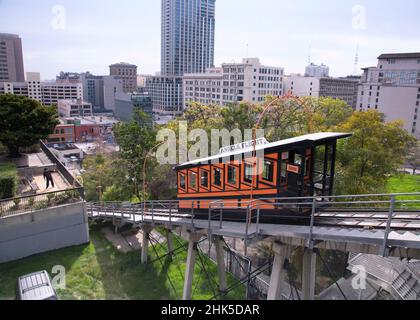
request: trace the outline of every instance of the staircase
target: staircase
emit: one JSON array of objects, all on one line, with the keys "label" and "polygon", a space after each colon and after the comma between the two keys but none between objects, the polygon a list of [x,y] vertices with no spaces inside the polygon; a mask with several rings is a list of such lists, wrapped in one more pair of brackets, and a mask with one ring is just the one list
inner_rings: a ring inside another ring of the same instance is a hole
[{"label": "staircase", "polygon": [[420,282],[419,278],[420,272],[420,261],[412,261],[410,262],[392,258],[384,258],[379,256],[363,254],[351,254],[349,261],[349,268],[356,266],[363,266],[368,274],[383,288],[393,294],[394,298],[405,300],[420,300]]},{"label": "staircase", "polygon": [[420,300],[420,282],[407,268],[393,281],[392,285],[394,289],[403,300]]}]

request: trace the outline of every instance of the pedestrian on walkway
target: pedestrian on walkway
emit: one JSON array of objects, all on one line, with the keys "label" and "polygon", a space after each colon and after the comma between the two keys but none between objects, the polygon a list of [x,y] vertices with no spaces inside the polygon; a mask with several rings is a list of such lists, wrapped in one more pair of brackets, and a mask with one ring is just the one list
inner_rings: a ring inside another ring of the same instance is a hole
[{"label": "pedestrian on walkway", "polygon": [[54,182],[52,176],[52,172],[46,168],[44,170],[44,180],[46,180],[46,189],[48,189],[50,185],[50,182],[53,188],[55,187]]}]

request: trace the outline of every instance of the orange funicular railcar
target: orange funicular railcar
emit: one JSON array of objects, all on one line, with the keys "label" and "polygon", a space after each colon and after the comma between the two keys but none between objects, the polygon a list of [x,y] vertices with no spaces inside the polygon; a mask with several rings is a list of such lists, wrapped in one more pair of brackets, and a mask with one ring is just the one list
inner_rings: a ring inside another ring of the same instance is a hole
[{"label": "orange funicular railcar", "polygon": [[[273,198],[305,197],[314,195],[323,196],[329,196],[333,194],[337,143],[339,139],[350,137],[348,133],[315,133],[272,143],[268,143],[265,139],[261,139],[220,149],[220,154],[214,156],[189,162],[176,167],[178,178],[178,196],[180,212],[193,212],[197,218],[207,218],[210,206],[216,204],[225,206],[223,218],[233,220],[243,220],[245,217],[243,208],[247,208],[251,199],[261,201],[260,208],[260,219],[272,221],[285,215],[285,212],[270,204],[278,201]],[[292,213],[300,215],[306,214],[301,211]],[[292,214],[288,209],[288,215]]]}]

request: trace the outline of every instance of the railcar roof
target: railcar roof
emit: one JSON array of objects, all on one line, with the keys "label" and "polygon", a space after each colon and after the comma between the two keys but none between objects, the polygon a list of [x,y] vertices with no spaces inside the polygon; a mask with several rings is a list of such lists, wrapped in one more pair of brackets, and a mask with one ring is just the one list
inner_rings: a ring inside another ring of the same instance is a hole
[{"label": "railcar roof", "polygon": [[[300,145],[317,143],[328,142],[335,140],[346,138],[352,136],[352,134],[346,133],[324,132],[318,133],[310,134],[288,139],[262,145],[258,145],[255,149],[257,151],[276,148],[285,147],[292,147]],[[215,160],[222,159],[242,154],[253,152],[253,146],[248,148],[242,149],[215,155],[210,157],[194,160],[183,164],[176,167],[175,169],[181,169],[192,166],[202,164],[206,164],[215,161]]]}]

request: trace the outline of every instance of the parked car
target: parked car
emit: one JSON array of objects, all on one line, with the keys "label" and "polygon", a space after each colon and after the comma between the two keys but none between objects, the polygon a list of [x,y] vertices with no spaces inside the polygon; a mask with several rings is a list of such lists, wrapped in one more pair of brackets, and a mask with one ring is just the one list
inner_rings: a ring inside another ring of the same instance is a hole
[{"label": "parked car", "polygon": [[58,300],[57,295],[52,285],[50,277],[47,271],[40,271],[27,275],[19,277],[17,281],[17,300]]}]

